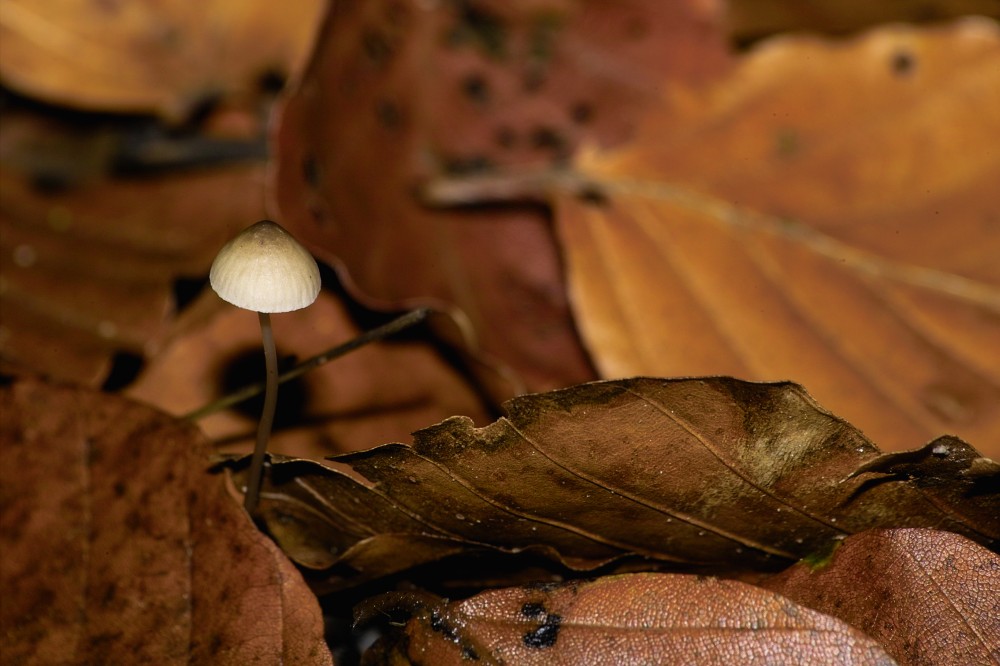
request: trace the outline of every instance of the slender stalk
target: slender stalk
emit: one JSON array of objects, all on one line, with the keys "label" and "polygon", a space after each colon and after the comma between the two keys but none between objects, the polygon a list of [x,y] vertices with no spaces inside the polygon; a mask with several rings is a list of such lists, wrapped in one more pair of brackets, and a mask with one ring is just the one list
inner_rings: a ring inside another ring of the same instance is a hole
[{"label": "slender stalk", "polygon": [[[426,319],[430,312],[429,308],[420,308],[409,312],[383,325],[366,332],[349,341],[303,361],[278,377],[278,383],[281,384],[300,376],[315,368],[372,342],[378,341],[412,326]],[[257,383],[245,387],[222,398],[199,408],[181,417],[187,421],[193,422],[263,393],[266,389],[266,383]]]},{"label": "slender stalk", "polygon": [[253,513],[258,504],[263,471],[263,466],[269,438],[272,429],[275,413],[278,387],[277,356],[269,313],[258,313],[261,328],[266,368],[265,399],[257,434],[256,444],[250,466],[244,506],[248,513]]}]

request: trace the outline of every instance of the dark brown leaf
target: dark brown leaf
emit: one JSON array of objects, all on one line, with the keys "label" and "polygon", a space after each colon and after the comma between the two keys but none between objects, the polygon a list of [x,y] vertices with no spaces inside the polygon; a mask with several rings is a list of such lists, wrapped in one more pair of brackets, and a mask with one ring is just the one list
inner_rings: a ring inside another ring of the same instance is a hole
[{"label": "dark brown leaf", "polygon": [[0,615],[4,663],[203,663],[226,664],[273,663],[331,664],[318,604],[293,565],[253,525],[225,485],[225,476],[208,474],[207,442],[192,429],[178,426],[172,419],[126,400],[79,389],[52,387],[27,379],[0,391],[3,492],[0,507],[0,579],[5,594]]},{"label": "dark brown leaf", "polygon": [[800,562],[763,585],[804,605],[840,618],[878,641],[901,664],[948,666],[995,663],[1000,657],[1000,557],[965,538],[952,533],[915,529],[874,530],[848,537],[829,558],[822,561]]},{"label": "dark brown leaf", "polygon": [[[800,387],[792,384],[754,384],[726,378],[667,380],[639,379],[591,383],[565,390],[519,397],[506,405],[507,417],[478,430],[469,419],[456,417],[416,433],[413,448],[396,443],[336,458],[336,469],[308,461],[279,462],[274,468],[261,505],[269,528],[295,561],[318,570],[342,563],[370,578],[455,552],[456,544],[511,552],[536,551],[577,569],[588,569],[630,554],[658,561],[715,567],[772,568],[826,547],[837,538],[876,527],[916,526],[952,530],[988,544],[1000,537],[1000,496],[982,491],[984,482],[998,479],[1000,467],[958,440],[944,438],[938,454],[903,479],[865,470],[880,452],[857,430],[819,408]],[[951,494],[927,487],[928,478],[938,485],[951,476],[958,485]],[[408,536],[420,542],[420,549],[404,550]],[[971,472],[978,480],[970,487],[962,478]]]},{"label": "dark brown leaf", "polygon": [[[374,305],[408,305],[418,301],[447,306],[488,356],[511,366],[529,390],[545,390],[596,378],[570,319],[558,251],[544,212],[535,207],[507,206],[455,212],[422,206],[415,186],[429,176],[515,166],[562,164],[579,142],[593,138],[604,144],[620,143],[631,134],[639,112],[655,95],[655,84],[665,73],[684,80],[700,80],[724,69],[727,61],[718,2],[644,0],[567,2],[560,0],[509,2],[482,0],[429,4],[414,1],[333,2],[305,78],[280,115],[276,193],[283,223],[320,257],[345,269],[356,295]],[[508,382],[489,387],[497,401],[517,393]]]},{"label": "dark brown leaf", "polygon": [[365,663],[502,664],[574,665],[579,664],[736,664],[761,663],[816,664],[822,663],[888,665],[895,663],[876,642],[841,621],[796,604],[781,596],[740,582],[673,574],[637,574],[605,577],[589,582],[487,591],[461,602],[423,606],[404,627],[375,650],[382,652],[382,661],[372,657]]}]

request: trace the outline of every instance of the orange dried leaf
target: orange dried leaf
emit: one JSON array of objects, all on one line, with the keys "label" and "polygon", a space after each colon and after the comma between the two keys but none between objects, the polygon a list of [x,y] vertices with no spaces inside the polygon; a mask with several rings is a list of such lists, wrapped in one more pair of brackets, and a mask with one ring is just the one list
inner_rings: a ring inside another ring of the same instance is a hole
[{"label": "orange dried leaf", "polygon": [[484,592],[464,601],[422,608],[395,636],[390,636],[378,649],[395,652],[401,663],[465,664],[469,663],[570,665],[581,664],[647,664],[822,663],[845,663],[887,666],[893,662],[876,642],[839,620],[804,607],[774,593],[739,582],[674,574],[638,574],[606,577],[583,583],[503,589]]},{"label": "orange dried leaf", "polygon": [[968,20],[943,29],[884,28],[842,45],[805,37],[762,43],[727,77],[705,90],[668,86],[661,108],[650,113],[635,142],[615,152],[584,152],[576,166],[600,197],[561,196],[557,203],[558,232],[566,255],[571,300],[583,339],[603,376],[727,374],[757,380],[793,379],[890,451],[948,432],[981,444],[985,453],[1000,452],[1000,293],[999,154],[993,147],[1000,132],[1000,31],[992,21]]},{"label": "orange dried leaf", "polygon": [[303,58],[324,3],[319,0],[298,0],[277,4],[263,0],[211,0],[195,3],[172,0],[139,3],[66,0],[4,0],[0,23],[0,75],[6,85],[27,95],[66,106],[125,112],[154,112],[175,120],[187,117],[195,106],[218,96],[254,93],[261,77],[294,69]]}]

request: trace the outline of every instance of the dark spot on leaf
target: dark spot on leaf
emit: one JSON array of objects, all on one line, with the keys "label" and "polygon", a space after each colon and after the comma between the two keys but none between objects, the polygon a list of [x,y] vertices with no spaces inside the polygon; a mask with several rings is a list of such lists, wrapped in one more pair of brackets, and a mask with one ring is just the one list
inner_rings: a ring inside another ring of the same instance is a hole
[{"label": "dark spot on leaf", "polygon": [[543,604],[538,602],[528,602],[523,605],[520,612],[525,617],[534,619],[543,616],[546,612]]},{"label": "dark spot on leaf", "polygon": [[113,487],[113,491],[116,497],[121,497],[125,495],[126,489],[126,485],[121,481],[119,481],[114,483]]},{"label": "dark spot on leaf", "polygon": [[397,104],[390,100],[383,99],[378,101],[376,105],[376,116],[380,124],[387,129],[393,129],[398,128],[401,124],[402,118],[402,114]]},{"label": "dark spot on leaf", "polygon": [[285,85],[286,81],[286,74],[277,68],[269,68],[262,71],[257,78],[257,85],[261,92],[268,94],[275,94],[281,91]]},{"label": "dark spot on leaf", "polygon": [[498,129],[495,135],[496,142],[500,147],[508,149],[512,148],[517,143],[517,136],[515,131],[509,127],[505,126]]},{"label": "dark spot on leaf", "polygon": [[430,616],[430,628],[434,631],[440,634],[450,641],[455,643],[459,642],[459,638],[458,633],[454,627],[441,615],[439,611],[433,610]]},{"label": "dark spot on leaf", "polygon": [[458,20],[447,35],[447,42],[451,47],[468,46],[479,50],[485,55],[494,59],[502,59],[506,54],[507,31],[506,27],[500,18],[469,0],[461,0],[454,4],[458,4]]},{"label": "dark spot on leaf", "polygon": [[904,77],[913,73],[916,66],[916,61],[915,57],[911,52],[904,50],[898,50],[891,57],[891,70],[894,75],[900,77]]},{"label": "dark spot on leaf", "polygon": [[593,119],[594,111],[593,106],[586,102],[577,102],[570,108],[570,116],[573,122],[580,124],[584,124],[588,123]]},{"label": "dark spot on leaf", "polygon": [[556,644],[562,619],[561,615],[555,614],[550,614],[545,617],[543,624],[538,628],[523,635],[523,643],[526,647],[538,649],[550,648]]},{"label": "dark spot on leaf", "polygon": [[312,187],[318,187],[320,181],[318,161],[314,155],[309,155],[302,159],[302,174],[305,181],[308,184]]},{"label": "dark spot on leaf", "polygon": [[454,157],[445,159],[442,166],[445,172],[450,175],[466,175],[480,173],[490,170],[493,166],[493,162],[487,157],[480,155],[474,156]]},{"label": "dark spot on leaf", "polygon": [[387,62],[392,55],[393,51],[391,44],[385,36],[376,30],[366,30],[362,37],[362,46],[365,54],[373,64],[380,66]]},{"label": "dark spot on leaf", "polygon": [[478,104],[486,104],[489,100],[490,95],[488,83],[482,75],[478,74],[470,74],[463,79],[461,85],[463,94],[472,101]]},{"label": "dark spot on leaf", "polygon": [[566,140],[556,129],[546,126],[541,126],[532,131],[531,136],[531,140],[532,144],[535,148],[560,152],[564,150],[566,146]]},{"label": "dark spot on leaf", "polygon": [[606,195],[601,189],[594,185],[588,185],[581,189],[577,196],[582,201],[589,204],[597,206],[605,206],[611,203]]}]

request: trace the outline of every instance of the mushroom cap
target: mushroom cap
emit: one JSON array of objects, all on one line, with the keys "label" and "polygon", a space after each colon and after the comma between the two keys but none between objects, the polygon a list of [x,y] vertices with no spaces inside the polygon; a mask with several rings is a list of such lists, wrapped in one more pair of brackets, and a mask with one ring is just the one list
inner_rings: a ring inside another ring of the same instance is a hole
[{"label": "mushroom cap", "polygon": [[312,304],[317,298],[321,283],[318,265],[310,253],[278,224],[265,220],[253,224],[227,243],[219,252],[210,269],[210,285],[222,299],[244,309],[265,313],[277,313],[297,310]]}]

